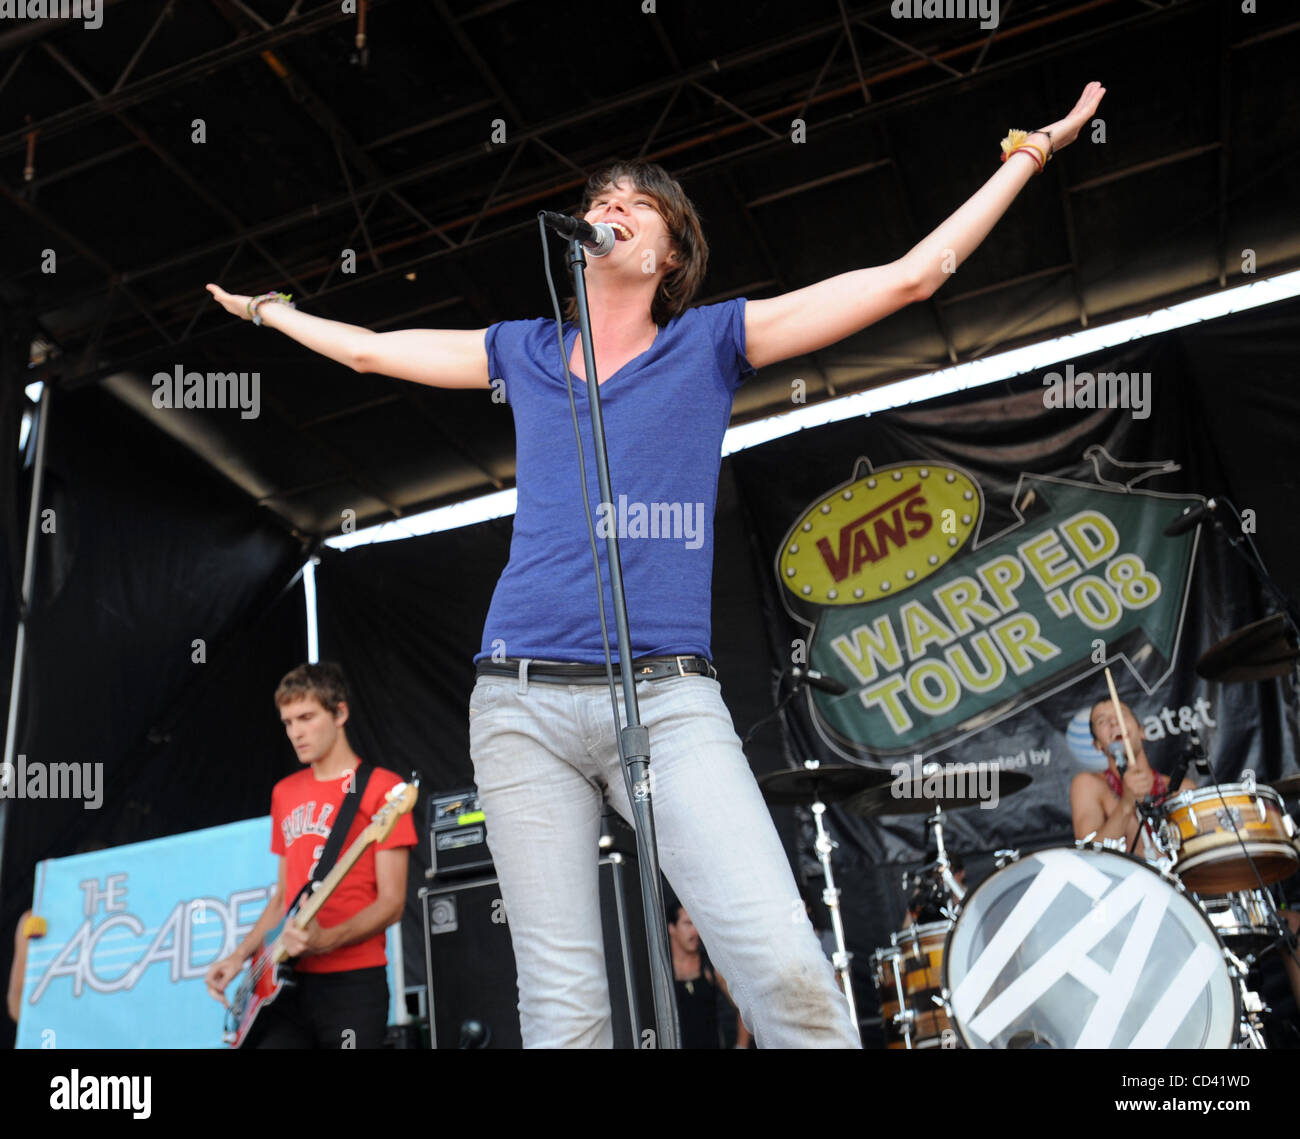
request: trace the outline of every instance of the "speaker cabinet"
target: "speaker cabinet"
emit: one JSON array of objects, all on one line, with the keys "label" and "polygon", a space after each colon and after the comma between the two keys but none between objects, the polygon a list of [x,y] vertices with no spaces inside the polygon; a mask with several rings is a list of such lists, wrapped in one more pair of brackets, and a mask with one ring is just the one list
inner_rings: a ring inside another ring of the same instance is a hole
[{"label": "speaker cabinet", "polygon": [[[483,876],[428,886],[420,891],[423,906],[431,1047],[438,1048],[521,1048],[522,1044],[517,1007],[517,977],[515,960],[496,876]],[[615,1048],[637,1048],[654,1022],[643,910],[635,862],[615,852],[599,859],[600,901]]]}]

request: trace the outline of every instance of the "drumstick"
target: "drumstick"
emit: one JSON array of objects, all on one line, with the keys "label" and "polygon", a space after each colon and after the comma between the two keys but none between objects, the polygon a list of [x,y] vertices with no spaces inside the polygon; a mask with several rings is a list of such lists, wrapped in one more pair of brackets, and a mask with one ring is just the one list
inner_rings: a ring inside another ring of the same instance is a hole
[{"label": "drumstick", "polygon": [[1105,674],[1111,699],[1117,719],[1121,728],[1121,732],[1129,767],[1133,767],[1135,762],[1127,730],[1126,722],[1109,667],[1105,667]]}]

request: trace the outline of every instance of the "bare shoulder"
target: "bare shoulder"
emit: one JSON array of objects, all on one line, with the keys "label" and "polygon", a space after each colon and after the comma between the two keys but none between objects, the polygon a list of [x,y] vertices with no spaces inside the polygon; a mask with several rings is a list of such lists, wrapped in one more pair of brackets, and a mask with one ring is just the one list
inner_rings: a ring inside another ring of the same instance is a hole
[{"label": "bare shoulder", "polygon": [[1075,774],[1071,782],[1071,798],[1073,799],[1077,796],[1091,796],[1100,797],[1109,789],[1103,776],[1098,773],[1089,771],[1082,771]]},{"label": "bare shoulder", "polygon": [[1070,789],[1070,805],[1072,813],[1078,821],[1080,811],[1089,812],[1097,808],[1104,814],[1110,814],[1118,800],[1102,773],[1087,771],[1080,771],[1072,778]]}]

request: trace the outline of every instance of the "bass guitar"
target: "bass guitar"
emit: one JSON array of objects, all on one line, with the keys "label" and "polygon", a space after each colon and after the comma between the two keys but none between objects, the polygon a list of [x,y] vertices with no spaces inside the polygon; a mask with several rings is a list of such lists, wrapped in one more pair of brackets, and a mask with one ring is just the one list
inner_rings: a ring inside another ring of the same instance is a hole
[{"label": "bass guitar", "polygon": [[223,1040],[236,1049],[243,1045],[261,1011],[274,1001],[288,984],[292,984],[289,954],[284,945],[282,934],[288,923],[293,922],[300,930],[306,927],[370,846],[387,838],[401,816],[412,810],[417,796],[417,786],[413,783],[398,783],[387,793],[385,805],[375,814],[367,827],[339,858],[333,868],[315,887],[313,891],[298,902],[269,936],[269,944],[257,955],[240,984],[227,1010]]}]

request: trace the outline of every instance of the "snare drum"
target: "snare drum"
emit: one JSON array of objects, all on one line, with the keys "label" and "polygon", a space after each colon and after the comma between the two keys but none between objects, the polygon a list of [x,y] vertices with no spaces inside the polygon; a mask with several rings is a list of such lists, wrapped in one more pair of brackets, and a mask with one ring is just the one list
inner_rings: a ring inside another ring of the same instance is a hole
[{"label": "snare drum", "polygon": [[1252,890],[1211,897],[1199,897],[1199,901],[1211,922],[1229,948],[1238,953],[1257,953],[1282,937],[1282,929],[1273,918],[1274,908],[1270,898],[1261,890]]},{"label": "snare drum", "polygon": [[991,874],[964,900],[945,947],[943,981],[957,1033],[965,1046],[979,1048],[1230,1048],[1238,1032],[1239,989],[1212,924],[1173,876],[1129,855],[1098,848],[1055,847],[1033,853]]},{"label": "snare drum", "polygon": [[[1173,870],[1189,889],[1201,895],[1220,895],[1256,889],[1286,879],[1300,867],[1300,856],[1293,840],[1294,825],[1277,793],[1269,787],[1257,786],[1251,777],[1244,782],[1190,790],[1164,800],[1160,838],[1174,860]],[[1251,868],[1252,859],[1260,877]]]},{"label": "snare drum", "polygon": [[954,1047],[956,1040],[949,1017],[933,998],[940,996],[944,946],[952,925],[949,920],[914,926],[891,935],[892,947],[876,951],[872,958],[873,975],[880,1001],[884,1038],[889,1049]]}]

